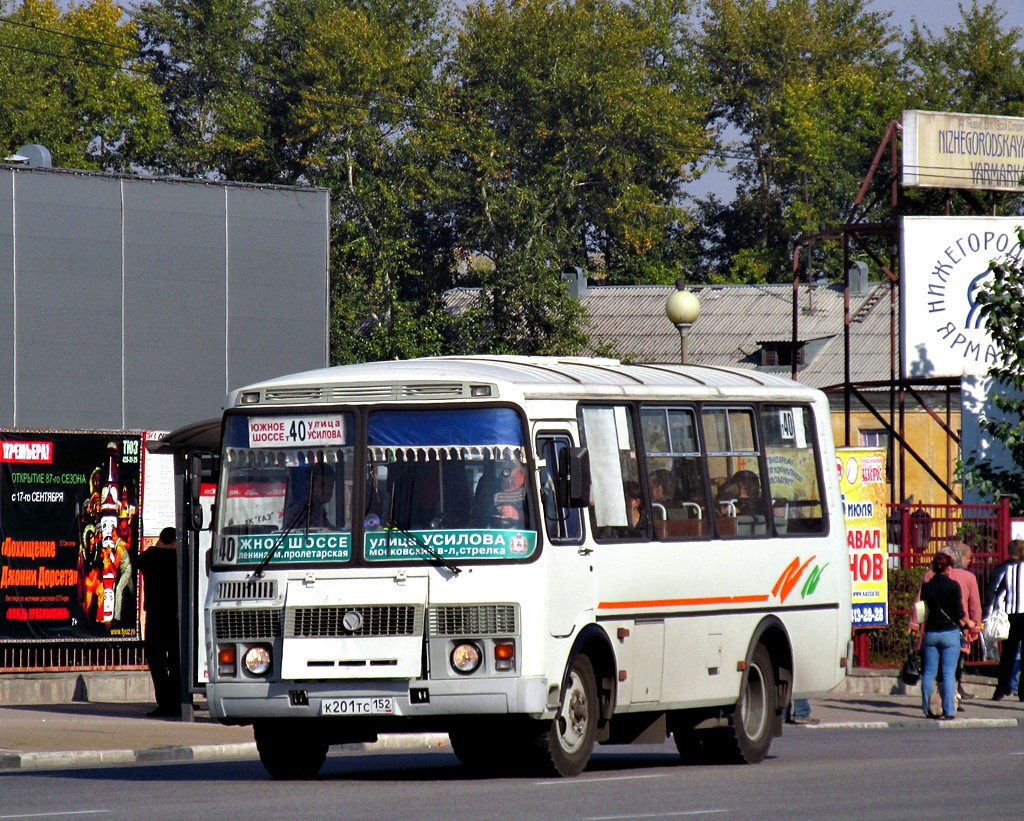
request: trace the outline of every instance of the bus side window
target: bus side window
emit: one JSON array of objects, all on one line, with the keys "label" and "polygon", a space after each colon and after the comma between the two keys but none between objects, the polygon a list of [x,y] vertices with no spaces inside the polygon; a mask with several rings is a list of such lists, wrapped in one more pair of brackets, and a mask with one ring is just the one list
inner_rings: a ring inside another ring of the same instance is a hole
[{"label": "bus side window", "polygon": [[772,516],[777,535],[822,534],[826,526],[819,478],[821,471],[820,461],[814,447],[815,433],[812,415],[808,407],[794,406],[765,405],[760,412],[765,437],[765,451],[768,463],[769,492],[772,502]]},{"label": "bus side window", "polygon": [[744,537],[769,535],[769,510],[762,481],[762,455],[758,449],[753,410],[749,408],[725,407],[706,407],[702,414],[702,427],[708,458],[708,470],[714,498],[715,531],[720,537]]},{"label": "bus side window", "polygon": [[633,423],[633,409],[625,405],[609,406],[580,406],[580,412],[584,443],[589,453],[592,496],[590,519],[595,539],[605,541],[646,538],[650,529],[640,475]]},{"label": "bus side window", "polygon": [[710,533],[706,488],[698,443],[694,411],[688,408],[654,407],[642,407],[641,412],[641,424],[653,523],[655,535],[659,540],[674,540],[707,537]]},{"label": "bus side window", "polygon": [[579,509],[561,506],[556,490],[559,470],[566,468],[571,442],[568,436],[552,434],[542,434],[537,437],[536,450],[546,464],[541,472],[541,500],[546,532],[549,539],[553,542],[578,542],[582,536],[581,518]]}]

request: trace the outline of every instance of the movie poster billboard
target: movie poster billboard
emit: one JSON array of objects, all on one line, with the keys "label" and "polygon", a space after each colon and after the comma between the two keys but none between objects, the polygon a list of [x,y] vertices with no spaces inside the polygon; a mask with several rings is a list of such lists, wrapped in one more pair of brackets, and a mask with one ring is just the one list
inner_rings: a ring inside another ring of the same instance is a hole
[{"label": "movie poster billboard", "polygon": [[60,433],[36,431],[0,432],[0,638],[7,640],[121,640],[138,638],[138,573],[141,436],[121,433]]},{"label": "movie poster billboard", "polygon": [[886,502],[888,495],[885,466],[886,454],[885,449],[865,448],[837,448],[837,458],[848,543],[852,584],[852,627],[883,627],[888,626],[887,543],[884,537],[886,530]]}]

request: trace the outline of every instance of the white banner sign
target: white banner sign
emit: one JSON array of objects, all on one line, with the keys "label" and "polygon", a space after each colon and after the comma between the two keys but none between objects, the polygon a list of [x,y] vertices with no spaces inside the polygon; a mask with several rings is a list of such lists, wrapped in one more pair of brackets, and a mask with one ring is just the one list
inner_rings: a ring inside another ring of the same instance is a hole
[{"label": "white banner sign", "polygon": [[1023,250],[1016,231],[1024,222],[1023,217],[904,217],[901,222],[902,241],[901,284],[902,371],[904,376],[939,376],[984,375],[996,360],[998,352],[987,331],[977,303],[977,294],[992,277],[989,267],[990,261],[1007,258],[1020,259]]},{"label": "white banner sign", "polygon": [[255,416],[249,418],[249,447],[254,448],[319,445],[324,446],[336,446],[345,445],[346,428],[344,415],[333,415],[301,416],[292,417],[270,416]]},{"label": "white banner sign", "polygon": [[903,111],[902,182],[905,187],[938,187],[989,190],[1024,191],[1024,118],[948,112]]}]

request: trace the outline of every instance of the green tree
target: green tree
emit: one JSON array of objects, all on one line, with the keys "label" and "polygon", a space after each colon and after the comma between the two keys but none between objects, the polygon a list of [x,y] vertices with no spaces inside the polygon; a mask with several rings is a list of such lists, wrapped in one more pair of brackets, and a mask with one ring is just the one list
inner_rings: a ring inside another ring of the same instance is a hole
[{"label": "green tree", "polygon": [[969,6],[960,3],[961,20],[958,26],[945,26],[941,36],[933,34],[929,28],[915,21],[903,47],[910,74],[910,107],[938,111],[958,111],[1015,116],[1024,116],[1024,73],[1021,69],[1022,54],[1019,44],[1024,33],[1021,28],[1004,28],[1005,13],[992,1],[981,4],[973,0]]},{"label": "green tree", "polygon": [[[910,87],[910,98],[906,108],[1012,116],[1024,116],[1024,53],[1019,46],[1024,30],[1004,27],[1005,14],[992,1],[980,6],[976,0],[969,5],[960,4],[961,20],[957,26],[946,26],[940,34],[934,34],[925,26],[915,23],[904,44]],[[904,193],[902,205],[903,213],[941,213],[949,207],[951,213],[978,213],[972,201],[961,197],[947,199],[949,193],[942,189],[918,189]],[[993,192],[986,196],[986,206],[997,213],[1020,213],[1022,199],[1019,194]]]},{"label": "green tree", "polygon": [[463,333],[462,343],[480,351],[569,353],[582,349],[584,316],[559,279],[565,266],[599,267],[606,282],[669,282],[679,275],[681,237],[693,224],[680,203],[683,185],[699,173],[699,164],[711,144],[703,126],[707,111],[699,62],[692,59],[686,2],[646,0],[629,4],[612,0],[503,0],[468,4],[448,73],[455,113],[447,127],[451,166],[461,180],[453,212],[466,250],[488,262],[471,268],[464,282],[483,286],[481,298],[471,313],[472,331]]},{"label": "green tree", "polygon": [[443,174],[431,143],[432,123],[438,115],[436,105],[447,8],[434,0],[319,2],[311,6],[286,0],[273,6],[266,42],[283,46],[290,58],[286,64],[273,61],[268,78],[273,115],[270,130],[281,168],[309,183],[329,187],[332,193],[332,360],[338,362],[395,358],[442,352],[447,317],[440,303],[441,292],[450,284],[453,268],[450,237],[444,236]]},{"label": "green tree", "polygon": [[899,115],[906,97],[896,45],[897,32],[888,23],[888,13],[871,12],[865,0],[707,0],[700,50],[712,76],[714,125],[735,141],[727,154],[738,193],[729,204],[710,197],[704,204],[702,248],[713,279],[751,282],[784,280],[791,277],[790,254],[794,238],[844,223],[888,122]]},{"label": "green tree", "polygon": [[52,0],[26,0],[22,3],[4,2],[0,8],[0,121],[3,149],[8,155],[25,143],[43,144],[50,152],[55,166],[116,171],[129,169],[167,139],[166,121],[156,88],[138,66],[134,23],[122,20],[122,10],[110,0],[98,0],[63,8]]},{"label": "green tree", "polygon": [[168,113],[172,139],[151,157],[152,164],[161,171],[188,177],[209,177],[255,182],[254,170],[264,168],[265,154],[264,137],[265,121],[254,58],[260,21],[258,0],[145,0],[134,11],[139,30],[141,56],[160,90]]},{"label": "green tree", "polygon": [[[1003,496],[1009,496],[1012,516],[1024,516],[1024,338],[1021,333],[1024,323],[1024,259],[1007,257],[990,263],[991,276],[979,291],[977,299],[985,325],[999,353],[999,361],[987,371],[993,387],[988,396],[998,412],[980,421],[980,428],[1004,448],[1006,459],[994,461],[991,453],[970,455],[958,465],[965,486],[994,501]],[[1024,229],[1018,229],[1018,240],[1024,245]]]}]

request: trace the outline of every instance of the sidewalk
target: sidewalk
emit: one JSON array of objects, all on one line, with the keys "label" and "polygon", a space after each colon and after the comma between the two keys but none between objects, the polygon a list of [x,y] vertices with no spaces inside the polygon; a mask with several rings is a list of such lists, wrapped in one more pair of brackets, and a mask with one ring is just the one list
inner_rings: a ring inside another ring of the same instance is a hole
[{"label": "sidewalk", "polygon": [[[226,727],[211,720],[199,701],[193,722],[147,718],[145,714],[154,706],[150,701],[98,701],[32,705],[17,705],[9,697],[0,709],[0,770],[40,770],[78,767],[257,758],[251,727]],[[955,722],[932,722],[922,718],[918,688],[905,688],[891,675],[851,674],[844,686],[823,698],[811,699],[812,714],[821,724],[806,727],[786,726],[785,733],[815,732],[838,728],[880,729],[929,728],[945,731],[968,727],[1024,727],[1024,704],[1015,698],[992,702],[992,679],[967,676],[964,687],[977,697],[964,702],[965,710]],[[449,744],[445,735],[382,736],[376,744],[350,745],[351,749],[379,752],[395,749],[444,749]]]}]

